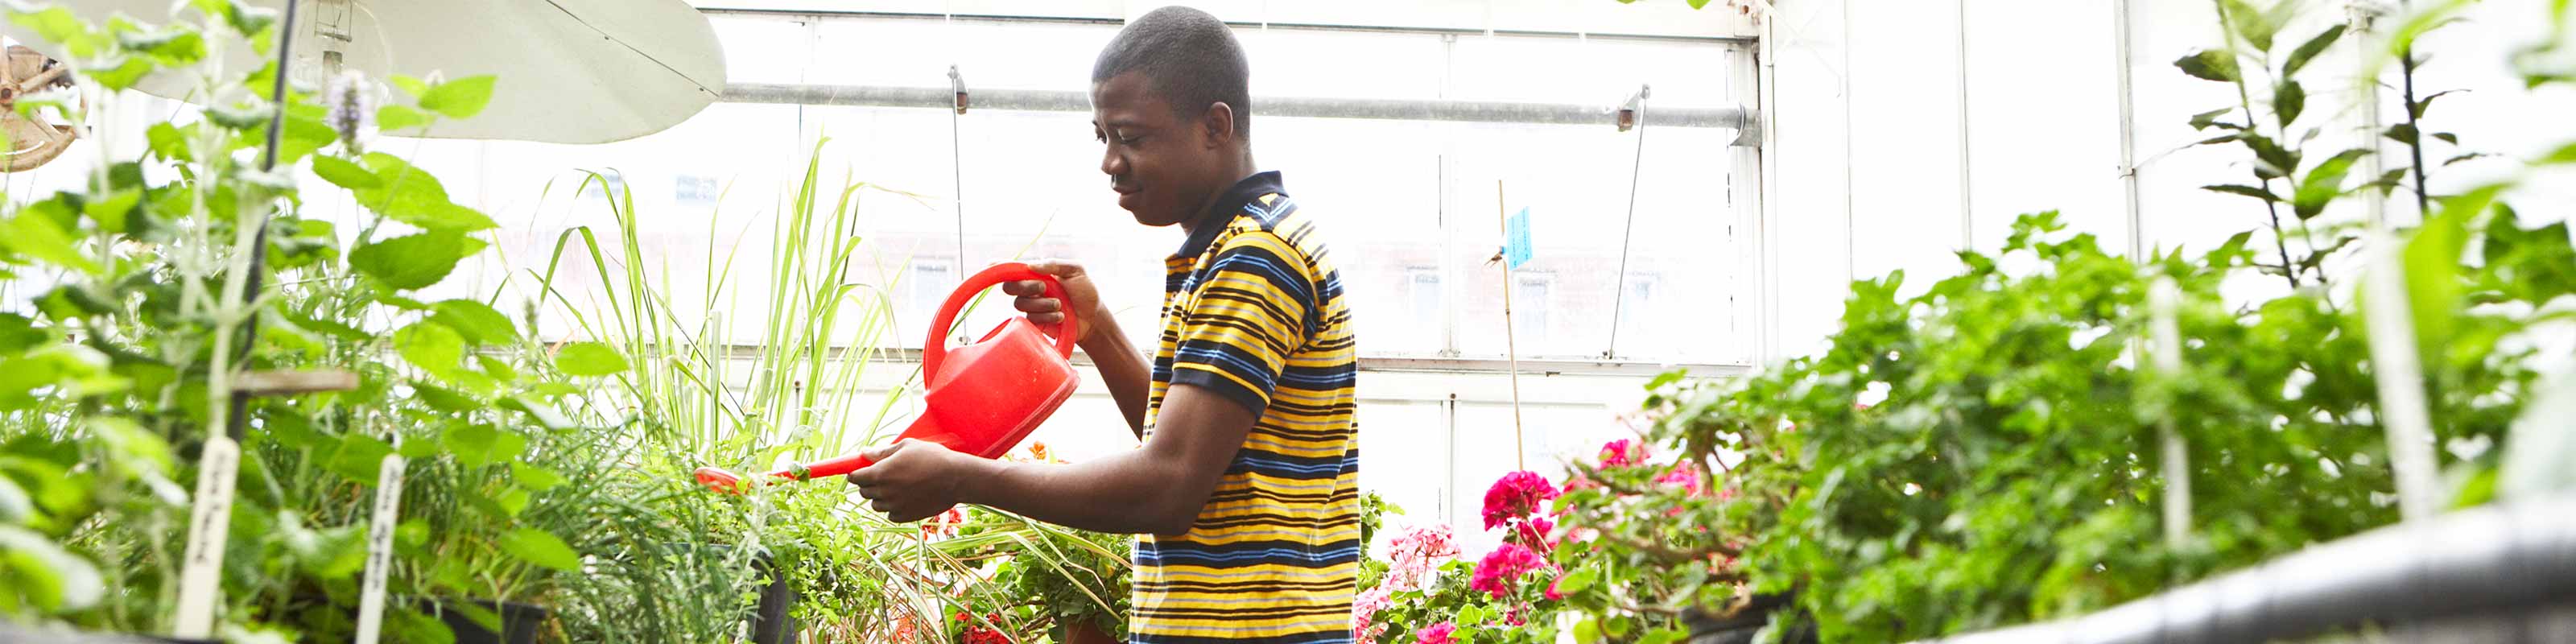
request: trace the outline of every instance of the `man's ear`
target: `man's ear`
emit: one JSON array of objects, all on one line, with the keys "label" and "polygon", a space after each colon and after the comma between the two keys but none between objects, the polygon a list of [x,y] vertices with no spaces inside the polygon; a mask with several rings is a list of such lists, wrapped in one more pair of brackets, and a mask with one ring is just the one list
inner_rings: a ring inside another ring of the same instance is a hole
[{"label": "man's ear", "polygon": [[1211,102],[1200,120],[1203,137],[1211,147],[1233,143],[1235,136],[1235,114],[1230,104],[1219,102]]}]

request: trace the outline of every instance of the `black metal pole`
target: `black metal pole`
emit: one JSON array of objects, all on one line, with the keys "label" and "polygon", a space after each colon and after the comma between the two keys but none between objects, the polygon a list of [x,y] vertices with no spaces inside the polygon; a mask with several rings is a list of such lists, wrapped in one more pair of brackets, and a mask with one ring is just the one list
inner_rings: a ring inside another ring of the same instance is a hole
[{"label": "black metal pole", "polygon": [[[273,172],[280,148],[292,58],[292,45],[295,33],[298,0],[287,0],[277,31],[276,62],[271,95],[272,111],[261,162],[262,172]],[[264,287],[265,259],[268,252],[267,240],[271,217],[263,215],[256,232],[243,297],[244,304],[256,302],[259,293]],[[244,440],[248,423],[247,404],[251,396],[237,390],[231,394],[228,435],[236,441]],[[242,347],[234,358],[237,363],[243,363],[253,354],[260,331],[259,317],[253,314],[244,323]]]}]

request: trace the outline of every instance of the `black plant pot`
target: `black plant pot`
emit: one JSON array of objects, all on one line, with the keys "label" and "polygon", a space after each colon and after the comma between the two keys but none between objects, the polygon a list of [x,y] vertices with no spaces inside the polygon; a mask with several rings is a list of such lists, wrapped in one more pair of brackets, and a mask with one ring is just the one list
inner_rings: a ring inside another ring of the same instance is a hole
[{"label": "black plant pot", "polygon": [[[796,644],[800,625],[791,613],[793,607],[801,598],[800,592],[791,584],[786,576],[775,570],[772,557],[764,551],[753,558],[752,565],[755,573],[771,576],[771,581],[761,589],[759,603],[750,618],[751,635],[750,644]],[[734,546],[723,544],[707,544],[702,554],[711,557],[722,557],[731,552]]]},{"label": "black plant pot", "polygon": [[[1763,594],[1754,596],[1747,607],[1731,616],[1720,618],[1709,618],[1695,615],[1684,620],[1690,631],[1687,644],[1750,644],[1769,622],[1773,614],[1785,610],[1794,610],[1794,595]],[[1777,640],[1785,644],[1814,644],[1818,640],[1811,626],[1800,625]]]},{"label": "black plant pot", "polygon": [[752,644],[793,644],[797,643],[798,625],[790,611],[801,597],[785,576],[774,572],[770,557],[765,554],[755,559],[755,569],[772,577],[772,581],[762,589],[758,607],[752,618]]},{"label": "black plant pot", "polygon": [[514,602],[493,602],[486,600],[474,600],[473,604],[497,614],[500,618],[501,632],[495,632],[478,623],[462,611],[452,609],[450,604],[442,603],[436,614],[454,634],[456,644],[534,644],[550,612],[544,607]]}]

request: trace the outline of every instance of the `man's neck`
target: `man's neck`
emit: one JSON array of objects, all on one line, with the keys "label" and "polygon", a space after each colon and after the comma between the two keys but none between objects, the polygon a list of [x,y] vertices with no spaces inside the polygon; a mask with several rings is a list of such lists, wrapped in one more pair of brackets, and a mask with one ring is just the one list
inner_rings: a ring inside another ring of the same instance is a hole
[{"label": "man's neck", "polygon": [[1179,223],[1185,237],[1195,234],[1198,226],[1204,222],[1214,219],[1209,211],[1236,185],[1246,178],[1259,173],[1248,153],[1243,156],[1240,162],[1220,176],[1232,177],[1209,192],[1205,198]]}]

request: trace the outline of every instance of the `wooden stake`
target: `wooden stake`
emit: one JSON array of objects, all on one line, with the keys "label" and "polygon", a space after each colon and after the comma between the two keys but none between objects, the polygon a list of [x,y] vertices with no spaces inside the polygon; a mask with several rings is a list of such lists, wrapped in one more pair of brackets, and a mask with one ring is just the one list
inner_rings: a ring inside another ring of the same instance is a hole
[{"label": "wooden stake", "polygon": [[[1507,345],[1507,359],[1512,397],[1512,408],[1514,420],[1516,469],[1526,470],[1525,449],[1517,366],[1516,329],[1512,320],[1511,289],[1515,279],[1507,251],[1502,258],[1503,276],[1503,308]],[[1498,216],[1507,245],[1510,235],[1507,203],[1504,199],[1503,181],[1497,180]]]}]

